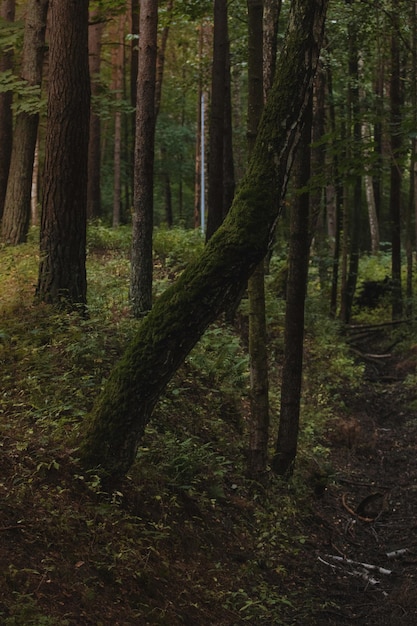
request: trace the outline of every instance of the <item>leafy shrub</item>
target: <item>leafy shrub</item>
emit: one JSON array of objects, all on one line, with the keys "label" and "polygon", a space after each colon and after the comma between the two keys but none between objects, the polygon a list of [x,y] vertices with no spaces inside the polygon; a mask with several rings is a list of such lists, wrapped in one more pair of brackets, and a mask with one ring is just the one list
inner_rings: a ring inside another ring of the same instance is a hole
[{"label": "leafy shrub", "polygon": [[128,254],[131,247],[131,226],[120,226],[116,228],[112,228],[104,225],[101,221],[97,221],[89,224],[87,230],[87,247],[88,251],[100,251],[100,252],[108,250],[115,251],[119,251]]},{"label": "leafy shrub", "polygon": [[170,229],[164,228],[156,228],[154,232],[153,244],[155,256],[166,266],[178,270],[183,269],[188,263],[196,258],[201,252],[204,246],[204,240],[200,230],[187,230],[179,228],[174,228]]}]

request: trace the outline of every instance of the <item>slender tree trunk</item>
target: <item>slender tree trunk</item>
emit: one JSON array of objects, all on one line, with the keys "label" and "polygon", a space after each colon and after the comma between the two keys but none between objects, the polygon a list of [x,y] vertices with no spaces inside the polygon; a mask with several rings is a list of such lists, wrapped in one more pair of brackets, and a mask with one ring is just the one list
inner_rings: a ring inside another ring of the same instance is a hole
[{"label": "slender tree trunk", "polygon": [[[264,271],[264,260],[262,259],[249,279],[248,284],[249,314],[249,340],[251,407],[249,430],[249,442],[248,471],[249,475],[255,478],[263,474],[266,470],[268,456],[269,414],[267,338],[265,306]],[[248,14],[248,119],[247,129],[249,157],[253,150],[263,107],[264,94],[263,77],[263,0],[247,0]]]},{"label": "slender tree trunk", "polygon": [[310,247],[314,242],[315,253],[318,258],[318,265],[320,286],[323,291],[327,289],[328,283],[328,265],[329,255],[328,234],[326,229],[325,196],[325,186],[323,182],[326,162],[326,151],[323,139],[325,132],[325,114],[326,74],[322,63],[319,64],[315,79],[313,91],[313,111],[311,135],[311,166],[312,178],[309,183],[310,222],[309,227]]},{"label": "slender tree trunk", "polygon": [[[344,221],[343,232],[344,242],[343,269],[341,302],[341,318],[344,323],[349,323],[357,279],[359,256],[359,236],[361,208],[361,187],[362,183],[361,176],[356,173],[352,176],[347,176],[345,181],[344,212]],[[348,148],[347,154],[349,166],[353,169],[360,160],[361,140],[361,126],[359,106],[359,83],[358,50],[355,24],[352,20],[349,24],[349,74],[347,124],[347,130],[346,141]]]},{"label": "slender tree trunk", "polygon": [[205,201],[205,189],[202,189],[202,174],[206,173],[201,171],[206,159],[201,157],[205,146],[205,136],[203,136],[205,125],[205,120],[202,116],[205,112],[205,108],[204,104],[206,100],[205,83],[203,72],[203,64],[205,49],[207,42],[207,25],[203,22],[199,28],[199,50],[198,54],[199,64],[199,68],[198,91],[196,125],[197,126],[195,151],[195,172],[194,195],[194,228],[200,228],[204,233],[205,225],[201,223],[204,218],[202,215],[202,194]]},{"label": "slender tree trunk", "polygon": [[390,187],[391,244],[392,252],[392,316],[393,320],[401,318],[402,314],[401,260],[401,192],[402,174],[400,160],[402,147],[401,130],[401,85],[400,58],[398,0],[392,0],[392,15],[391,56],[390,103],[390,134],[391,156]]},{"label": "slender tree trunk", "polygon": [[140,22],[138,82],[136,116],[135,161],[134,176],[133,222],[131,272],[130,295],[133,313],[136,318],[141,316],[152,308],[152,282],[153,270],[152,247],[153,221],[154,140],[155,132],[155,95],[157,38],[158,4],[157,0],[141,0],[140,7]]},{"label": "slender tree trunk", "polygon": [[234,166],[233,143],[232,111],[231,90],[231,77],[230,54],[230,47],[229,38],[227,38],[226,61],[225,84],[224,104],[223,147],[223,197],[222,201],[223,213],[222,220],[224,219],[232,204],[235,191],[235,177]]},{"label": "slender tree trunk", "polygon": [[88,140],[90,101],[88,58],[88,0],[80,0],[76,3],[65,0],[50,0],[50,41],[49,64],[48,117],[45,152],[44,187],[40,239],[40,259],[39,274],[36,296],[37,300],[67,309],[84,308],[86,303],[86,219]]},{"label": "slender tree trunk", "polygon": [[382,191],[382,173],[384,168],[383,141],[383,130],[384,108],[385,58],[385,47],[384,42],[386,37],[384,23],[381,23],[381,7],[377,4],[375,7],[377,23],[377,42],[376,53],[377,57],[374,82],[374,120],[373,136],[374,140],[373,163],[374,174],[373,179],[375,206],[377,218],[380,219],[381,215]]},{"label": "slender tree trunk", "polygon": [[276,65],[278,32],[279,19],[282,5],[282,0],[263,0],[264,10],[263,46],[264,53],[263,57],[264,77],[264,95],[265,99],[273,83]]},{"label": "slender tree trunk", "polygon": [[[34,156],[37,138],[39,114],[23,111],[18,113],[15,124],[12,152],[2,225],[2,240],[13,245],[24,243],[27,239],[31,210],[31,199]],[[45,39],[46,19],[48,8],[48,0],[31,0],[28,4],[25,20],[24,42],[21,69],[21,78],[31,86],[41,86],[43,61],[45,48]]]},{"label": "slender tree trunk", "polygon": [[33,169],[32,181],[31,192],[31,222],[33,226],[39,226],[39,212],[38,208],[39,196],[38,189],[39,191],[39,135],[35,147]]},{"label": "slender tree trunk", "polygon": [[[92,109],[90,115],[90,128],[88,154],[88,177],[87,200],[87,215],[88,219],[98,218],[101,214],[101,123],[100,116]],[[101,17],[98,9],[90,10],[89,41],[89,66],[92,98],[97,97],[100,93],[100,78],[101,58],[102,36],[104,24]]]},{"label": "slender tree trunk", "polygon": [[364,148],[365,168],[364,181],[366,198],[367,202],[369,223],[371,240],[371,250],[373,255],[377,254],[379,250],[380,239],[379,234],[379,226],[375,198],[373,177],[371,173],[371,167],[369,163],[370,155],[370,151],[367,145],[369,143],[371,135],[371,128],[369,123],[363,120],[361,127],[361,135]]},{"label": "slender tree trunk", "polygon": [[134,461],[139,442],[157,401],[172,376],[208,326],[236,297],[246,284],[249,276],[265,255],[278,215],[276,195],[283,199],[300,130],[300,124],[311,93],[312,82],[322,39],[328,1],[294,0],[291,6],[289,29],[277,69],[276,78],[264,111],[250,163],[234,200],[232,208],[222,225],[215,233],[199,258],[188,266],[174,284],[162,294],[151,311],[141,323],[137,333],[109,378],[90,415],[79,451],[81,462],[88,467],[100,467],[114,479],[124,475]]},{"label": "slender tree trunk", "polygon": [[[339,271],[341,247],[342,215],[343,194],[341,180],[339,162],[339,158],[337,154],[337,150],[333,150],[334,154],[331,158],[331,169],[333,176],[333,182],[331,186],[331,192],[327,187],[327,205],[331,196],[333,200],[334,228],[333,257],[331,286],[330,309],[330,316],[335,319],[337,312],[339,275]],[[331,69],[327,69],[327,83],[329,99],[329,114],[331,130],[333,138],[333,143],[336,144],[336,119],[332,83],[333,85]],[[328,216],[330,212],[328,208]]]},{"label": "slender tree trunk", "polygon": [[[161,34],[157,50],[156,67],[155,102],[155,120],[158,116],[161,104],[163,76],[164,72],[166,52],[170,27],[173,18],[174,0],[168,0],[165,16],[165,22]],[[167,167],[167,151],[165,146],[161,147],[161,160],[164,170],[162,173],[164,191],[165,221],[170,229],[173,225],[172,197],[171,186],[171,181],[169,171]],[[181,190],[181,181],[179,186]]]},{"label": "slender tree trunk", "polygon": [[[2,218],[6,193],[9,171],[12,148],[13,132],[13,118],[11,104],[12,106],[13,93],[10,91],[5,93],[0,93],[0,144],[1,148],[0,163],[0,220]],[[15,18],[15,0],[1,0],[0,7],[0,17],[6,21],[13,22]],[[12,69],[13,65],[13,52],[11,51],[0,52],[0,73]]]},{"label": "slender tree trunk", "polygon": [[206,237],[207,242],[223,221],[224,213],[223,201],[224,179],[224,123],[225,119],[224,108],[226,85],[227,54],[228,46],[227,5],[227,0],[214,0],[214,31],[212,77],[211,99],[209,133],[208,180],[208,188],[207,207],[208,211]]},{"label": "slender tree trunk", "polygon": [[[363,177],[368,213],[368,218],[370,230],[371,244],[371,250],[373,255],[377,254],[379,250],[380,239],[378,218],[376,206],[371,160],[371,144],[372,134],[371,125],[364,115],[362,110],[361,129],[361,137],[363,148],[364,173]],[[359,54],[359,76],[363,84],[364,70],[363,72],[364,62],[363,54]],[[365,98],[364,89],[360,88],[360,98],[362,102]]]},{"label": "slender tree trunk", "polygon": [[131,0],[131,33],[132,35],[130,51],[130,103],[133,111],[131,117],[131,134],[132,140],[129,145],[129,168],[131,185],[134,186],[134,168],[135,148],[136,126],[136,110],[137,88],[138,64],[139,20],[139,0]]},{"label": "slender tree trunk", "polygon": [[[412,302],[413,290],[413,234],[412,230],[413,220],[413,216],[417,216],[417,141],[416,137],[411,137],[411,153],[409,177],[409,199],[406,217],[406,243],[407,265],[407,287],[406,291],[407,301],[407,316],[411,318],[413,314],[413,306]],[[412,26],[411,45],[412,50],[411,71],[411,101],[413,125],[417,129],[417,0],[414,0],[411,10],[411,22]]]},{"label": "slender tree trunk", "polygon": [[174,0],[168,0],[165,15],[165,22],[163,26],[157,51],[156,66],[155,104],[155,116],[157,119],[160,108],[162,92],[162,87],[165,62],[166,51],[170,27],[173,18]]},{"label": "slender tree trunk", "polygon": [[197,104],[196,127],[195,157],[194,182],[194,229],[204,227],[201,223],[201,174],[202,160],[201,156],[202,136],[202,101],[203,89],[202,70],[201,66],[202,62],[203,40],[203,26],[200,24],[199,33],[199,72],[198,89]]},{"label": "slender tree trunk", "polygon": [[124,56],[124,43],[125,33],[126,15],[120,15],[117,28],[117,42],[113,57],[113,82],[112,86],[115,94],[115,99],[117,103],[114,122],[114,163],[113,194],[113,216],[112,223],[113,227],[118,227],[121,222],[122,198],[122,113],[120,107],[123,97]]},{"label": "slender tree trunk", "polygon": [[[295,197],[291,208],[288,262],[289,267],[287,287],[284,341],[284,356],[281,385],[281,396],[279,428],[272,468],[279,475],[288,477],[292,474],[296,457],[298,437],[303,359],[304,321],[304,308],[307,284],[309,254],[310,244],[309,193],[305,191]],[[297,189],[306,189],[310,178],[311,160],[310,148],[312,125],[312,93],[311,101],[305,115],[305,124],[296,161],[295,181]]]}]

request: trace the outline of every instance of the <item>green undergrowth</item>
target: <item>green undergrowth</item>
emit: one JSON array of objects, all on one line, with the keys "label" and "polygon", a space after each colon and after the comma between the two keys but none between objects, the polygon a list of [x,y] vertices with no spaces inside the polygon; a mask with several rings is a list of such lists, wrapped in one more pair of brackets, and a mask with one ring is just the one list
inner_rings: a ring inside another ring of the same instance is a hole
[{"label": "green undergrowth", "polygon": [[[317,467],[331,475],[320,434],[326,421],[336,412],[343,413],[343,403],[337,392],[344,385],[355,385],[362,373],[348,352],[337,324],[322,315],[319,290],[312,290],[307,314],[306,361],[299,460],[293,482],[284,484],[269,474],[261,485],[246,477],[247,424],[249,403],[244,300],[233,326],[221,320],[211,326],[168,386],[143,437],[136,462],[127,478],[108,492],[97,475],[79,470],[76,446],[82,434],[84,420],[109,373],[140,323],[131,318],[128,301],[130,236],[127,226],[115,231],[96,223],[88,233],[88,317],[59,313],[46,306],[32,304],[38,264],[37,233],[33,231],[27,244],[14,248],[0,247],[0,563],[0,623],[11,626],[50,625],[56,626],[169,624],[230,625],[313,624],[318,606],[302,572],[305,529],[302,524],[315,490],[309,479]],[[201,235],[178,230],[155,233],[155,295],[202,249]],[[276,296],[273,274],[266,282],[271,381],[271,447],[276,435],[279,407],[279,380],[282,363],[284,301]]]}]

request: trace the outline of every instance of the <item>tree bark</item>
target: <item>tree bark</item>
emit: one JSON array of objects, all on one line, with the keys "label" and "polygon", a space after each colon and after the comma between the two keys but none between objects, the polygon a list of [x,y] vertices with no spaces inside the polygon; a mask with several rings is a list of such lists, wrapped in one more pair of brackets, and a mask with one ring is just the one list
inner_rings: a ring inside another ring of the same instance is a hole
[{"label": "tree bark", "polygon": [[[0,144],[1,148],[0,169],[0,220],[2,218],[6,193],[9,171],[12,148],[13,132],[13,118],[11,104],[12,106],[13,95],[12,91],[4,93],[0,93]],[[0,17],[6,21],[13,22],[15,18],[15,0],[2,0],[0,6]],[[12,69],[13,63],[13,51],[0,52],[0,73]]]},{"label": "tree bark", "polygon": [[[15,124],[13,144],[2,225],[2,240],[13,245],[23,243],[27,240],[31,211],[31,201],[33,166],[39,119],[39,113],[22,111],[18,113]],[[26,81],[29,86],[41,86],[42,72],[45,45],[45,35],[48,0],[32,0],[28,4],[25,20],[24,40],[21,71],[21,78]]]},{"label": "tree bark", "polygon": [[45,150],[44,191],[41,222],[39,275],[35,299],[66,309],[84,309],[86,302],[86,227],[87,169],[90,99],[88,56],[88,0],[50,0],[50,42],[49,65],[48,116]]},{"label": "tree bark", "polygon": [[[342,212],[343,196],[340,171],[340,161],[337,154],[337,150],[333,150],[334,154],[331,157],[331,168],[334,182],[334,186],[328,185],[326,195],[328,209],[328,221],[332,211],[333,217],[334,238],[330,303],[330,317],[335,318],[337,313],[338,295],[339,273],[341,245],[342,217]],[[331,131],[334,138],[332,143],[336,144],[336,120],[333,93],[333,87],[332,72],[328,68],[327,75],[327,83],[329,99],[329,114]],[[329,204],[331,198],[332,200],[332,210],[329,209]],[[331,235],[330,228],[328,233]]]},{"label": "tree bark", "polygon": [[165,22],[163,26],[157,50],[156,65],[155,103],[155,117],[157,118],[159,113],[162,95],[162,87],[165,62],[166,51],[170,27],[173,18],[174,0],[168,0],[165,16]]},{"label": "tree bark", "polygon": [[390,205],[391,227],[391,257],[392,279],[392,320],[401,318],[402,314],[401,258],[401,194],[402,172],[400,160],[402,148],[401,127],[401,108],[402,104],[400,58],[398,0],[392,0],[391,62],[390,97],[390,136],[391,158],[390,181]]},{"label": "tree bark", "polygon": [[111,374],[88,419],[79,452],[81,462],[88,467],[99,467],[115,479],[128,471],[135,458],[138,445],[146,425],[150,420],[154,406],[172,376],[208,326],[231,303],[246,284],[250,274],[266,254],[278,215],[276,196],[284,197],[302,118],[311,93],[311,87],[321,42],[328,1],[295,0],[292,4],[289,27],[274,84],[264,110],[251,160],[234,200],[232,208],[221,227],[215,232],[199,258],[188,266],[175,283],[162,294],[151,311],[141,323],[136,336]]},{"label": "tree bark", "polygon": [[264,10],[263,45],[263,52],[264,94],[265,100],[273,82],[275,73],[277,54],[277,46],[279,18],[282,5],[282,0],[263,0]]},{"label": "tree bark", "polygon": [[[410,142],[409,196],[406,215],[406,244],[407,272],[406,295],[407,301],[406,314],[410,319],[413,313],[413,218],[417,213],[417,140],[414,135]],[[412,51],[411,70],[411,96],[412,120],[414,128],[417,128],[417,0],[414,0],[410,9],[410,14],[412,27],[411,32],[411,47]]]},{"label": "tree bark", "polygon": [[157,43],[158,0],[141,0],[140,7],[139,63],[137,87],[136,125],[134,173],[133,222],[130,295],[133,313],[135,317],[140,317],[152,308],[152,285],[153,271],[152,248],[153,220],[154,139],[155,133],[155,94]]},{"label": "tree bark", "polygon": [[[87,215],[88,219],[98,218],[101,214],[101,122],[100,117],[92,108],[90,115],[90,123],[88,157],[88,176],[87,199]],[[92,97],[99,96],[100,92],[100,78],[101,58],[102,36],[104,24],[99,9],[90,10],[89,41],[89,66]]]},{"label": "tree bark", "polygon": [[112,88],[114,92],[117,104],[115,112],[114,123],[114,148],[113,155],[114,159],[113,194],[113,211],[112,226],[117,227],[121,224],[122,202],[122,114],[120,107],[123,97],[124,57],[124,45],[125,33],[126,15],[120,15],[118,21],[116,39],[117,42],[112,56],[113,74]]},{"label": "tree bark", "polygon": [[[279,475],[289,478],[292,474],[296,457],[298,437],[303,360],[304,324],[304,309],[307,284],[309,253],[310,246],[309,193],[305,191],[297,194],[291,207],[288,270],[284,340],[284,356],[281,385],[281,395],[279,428],[272,468]],[[296,189],[306,189],[310,178],[311,161],[312,99],[305,114],[305,124],[295,167],[295,177]]]},{"label": "tree bark", "polygon": [[210,115],[209,128],[208,182],[207,199],[207,220],[206,239],[207,242],[223,221],[225,210],[223,203],[224,181],[224,133],[225,113],[226,77],[228,42],[227,7],[227,0],[214,0],[214,28],[213,51],[212,78]]},{"label": "tree bark", "polygon": [[358,168],[361,157],[361,126],[359,106],[359,57],[356,28],[353,18],[348,26],[349,42],[349,76],[346,130],[347,156],[349,167],[354,173],[346,176],[344,183],[343,242],[343,253],[341,307],[340,318],[345,323],[349,323],[357,279],[359,256],[359,239],[362,196],[362,180]]},{"label": "tree bark", "polygon": [[[249,475],[255,478],[262,475],[266,470],[268,457],[269,413],[267,335],[266,326],[264,276],[264,260],[262,259],[249,279],[248,284],[249,318],[250,395],[250,406],[248,470]],[[249,155],[252,153],[263,108],[264,95],[263,74],[263,0],[247,0],[248,14],[248,119],[247,130]]]}]

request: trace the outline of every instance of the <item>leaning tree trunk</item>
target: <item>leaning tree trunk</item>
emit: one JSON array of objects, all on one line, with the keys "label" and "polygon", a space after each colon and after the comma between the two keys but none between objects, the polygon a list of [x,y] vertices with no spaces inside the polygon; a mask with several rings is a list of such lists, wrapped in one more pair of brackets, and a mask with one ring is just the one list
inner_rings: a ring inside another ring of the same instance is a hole
[{"label": "leaning tree trunk", "polygon": [[48,115],[45,148],[44,192],[41,221],[39,278],[36,293],[36,299],[66,309],[83,309],[86,303],[86,229],[87,173],[90,97],[88,58],[88,0],[83,0],[76,3],[65,0],[50,0],[50,43],[49,66]]},{"label": "leaning tree trunk", "polygon": [[[13,245],[20,244],[26,242],[28,233],[31,211],[32,181],[39,117],[39,111],[20,111],[16,117],[8,183],[4,207],[1,236],[3,241]],[[32,0],[28,4],[25,22],[24,40],[21,70],[21,77],[30,86],[40,88],[45,47],[45,38],[46,22],[49,0]]]},{"label": "leaning tree trunk", "polygon": [[295,148],[300,134],[300,124],[311,93],[311,87],[321,42],[328,0],[293,0],[288,31],[275,81],[263,114],[251,160],[229,213],[223,224],[214,234],[198,259],[187,267],[174,285],[166,290],[140,325],[136,336],[111,374],[90,415],[79,451],[81,462],[87,467],[100,467],[114,478],[124,475],[134,461],[139,442],[157,401],[170,379],[211,322],[230,304],[245,285],[251,272],[266,254],[278,215],[276,196],[278,190],[281,200],[285,193]]}]

